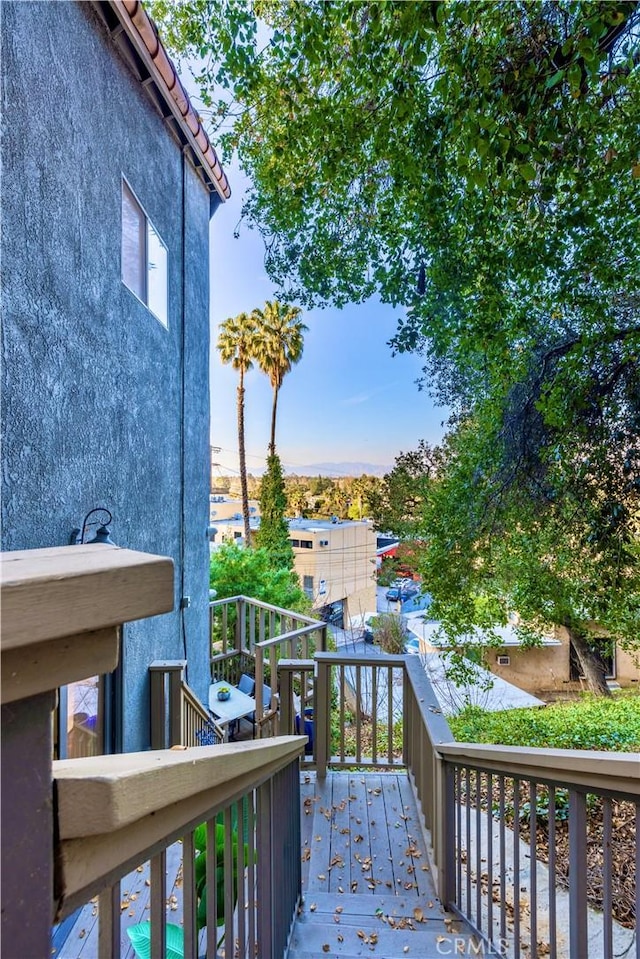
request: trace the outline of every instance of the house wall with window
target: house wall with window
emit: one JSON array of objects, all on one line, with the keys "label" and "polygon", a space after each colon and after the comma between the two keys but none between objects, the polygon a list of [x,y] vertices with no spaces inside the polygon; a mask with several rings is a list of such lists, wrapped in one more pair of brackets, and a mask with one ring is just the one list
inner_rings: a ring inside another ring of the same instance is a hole
[{"label": "house wall with window", "polygon": [[144,77],[140,62],[123,41],[114,4],[5,2],[2,11],[3,74],[2,333],[2,550],[64,545],[89,509],[103,505],[112,512],[111,536],[118,545],[173,557],[175,568],[175,611],[124,627],[119,707],[122,719],[120,749],[144,749],[149,743],[148,665],[155,659],[188,659],[188,683],[205,699],[208,680],[209,366],[208,242],[212,192],[179,138],[180,128]]},{"label": "house wall with window", "polygon": [[[569,693],[575,693],[586,688],[585,680],[580,677],[580,671],[572,668],[571,646],[567,631],[563,627],[556,630],[557,641],[535,648],[507,647],[486,652],[486,665],[496,674],[522,688],[544,699],[557,698]],[[639,655],[625,651],[618,643],[609,647],[607,678],[611,684],[633,688],[640,683]]]}]

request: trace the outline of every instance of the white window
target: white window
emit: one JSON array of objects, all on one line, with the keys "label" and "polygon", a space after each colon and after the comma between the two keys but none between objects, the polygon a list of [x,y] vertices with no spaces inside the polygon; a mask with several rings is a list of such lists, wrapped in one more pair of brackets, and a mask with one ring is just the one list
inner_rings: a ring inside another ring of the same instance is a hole
[{"label": "white window", "polygon": [[145,213],[127,182],[122,179],[122,221],[121,274],[123,283],[141,300],[164,326],[168,326],[167,309],[167,283],[168,279],[167,264],[167,248]]},{"label": "white window", "polygon": [[313,598],[314,586],[314,577],[311,575],[303,575],[303,589],[308,597]]}]

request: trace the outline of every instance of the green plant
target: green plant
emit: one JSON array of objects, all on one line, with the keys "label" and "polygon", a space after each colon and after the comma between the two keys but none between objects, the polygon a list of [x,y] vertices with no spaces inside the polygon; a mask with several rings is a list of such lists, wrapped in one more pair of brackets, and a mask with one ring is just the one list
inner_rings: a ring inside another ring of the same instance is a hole
[{"label": "green plant", "polygon": [[[197,931],[201,930],[207,926],[207,883],[206,879],[207,823],[197,827],[193,835],[195,851],[196,915]],[[216,871],[215,876],[216,898],[216,915],[218,928],[225,926],[225,891],[224,874],[225,834],[224,813],[220,813],[215,823]],[[138,959],[151,959],[151,923],[147,921],[127,928],[127,932]],[[232,905],[234,909],[237,900],[238,882],[238,808],[235,804],[231,809],[232,823],[231,841],[232,865]],[[184,949],[183,930],[174,924],[166,923],[167,959],[184,959]],[[243,800],[242,811],[244,827],[243,831],[246,836],[248,822],[248,807]],[[244,863],[248,862],[248,845],[244,844]],[[219,947],[224,938],[224,931],[215,947]]]},{"label": "green plant", "polygon": [[491,743],[537,747],[618,751],[640,751],[640,698],[636,693],[605,699],[587,695],[574,702],[553,704],[541,709],[522,709],[488,712],[478,707],[469,707],[448,721],[454,735],[458,741]]},{"label": "green plant", "polygon": [[385,653],[393,655],[404,653],[406,635],[404,626],[401,617],[393,613],[382,613],[371,620],[371,624],[373,632],[374,640]]},{"label": "green plant", "polygon": [[[127,932],[135,953],[138,959],[152,959],[151,950],[151,923],[147,921],[127,928]],[[167,923],[165,932],[166,940],[166,959],[184,959],[184,934],[182,928],[172,923]]]}]

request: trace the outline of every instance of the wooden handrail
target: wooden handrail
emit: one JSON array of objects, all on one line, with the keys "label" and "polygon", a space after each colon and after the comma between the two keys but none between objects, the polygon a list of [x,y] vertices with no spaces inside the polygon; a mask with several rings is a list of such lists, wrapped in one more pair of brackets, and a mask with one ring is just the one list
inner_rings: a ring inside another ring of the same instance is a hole
[{"label": "wooden handrail", "polygon": [[448,761],[475,767],[484,771],[496,771],[508,776],[527,778],[533,778],[542,783],[548,780],[556,784],[590,787],[602,793],[620,792],[625,794],[640,795],[640,755],[632,753],[525,747],[455,742],[438,744],[437,752]]},{"label": "wooden handrail", "polygon": [[325,622],[321,620],[316,620],[301,613],[286,609],[250,597],[239,595],[218,600],[212,600],[208,603],[210,608],[214,608],[240,601],[265,610],[289,617],[293,617],[310,625],[313,624],[319,627],[326,626]]},{"label": "wooden handrail", "polygon": [[41,641],[104,628],[169,611],[173,608],[173,564],[170,559],[103,544],[89,544],[3,553],[0,569],[0,586],[2,593],[2,649],[33,646]]},{"label": "wooden handrail", "polygon": [[51,771],[53,749],[52,720],[56,688],[93,675],[112,671],[117,666],[120,628],[123,623],[171,611],[174,597],[172,560],[104,544],[92,544],[3,553],[0,568],[2,691],[2,803],[3,873],[2,896],[2,935],[16,956],[49,955],[51,908],[54,897],[54,792]]},{"label": "wooden handrail", "polygon": [[110,672],[117,665],[119,628],[122,623],[170,611],[173,607],[173,564],[171,559],[101,544],[2,553],[0,568],[1,611],[2,703],[14,702],[96,674]]},{"label": "wooden handrail", "polygon": [[292,736],[172,751],[158,751],[54,762],[54,776],[57,792],[57,815],[60,840],[56,858],[58,899],[57,917],[64,916],[144,859],[165,847],[234,799],[259,786],[299,757],[305,747],[300,738]]}]

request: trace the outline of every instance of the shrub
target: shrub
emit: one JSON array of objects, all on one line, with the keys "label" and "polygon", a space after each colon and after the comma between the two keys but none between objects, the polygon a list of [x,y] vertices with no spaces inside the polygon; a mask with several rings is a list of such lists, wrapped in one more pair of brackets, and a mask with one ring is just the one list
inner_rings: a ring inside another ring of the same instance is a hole
[{"label": "shrub", "polygon": [[640,697],[635,695],[617,695],[609,699],[587,695],[575,702],[554,704],[541,709],[523,709],[489,712],[477,707],[468,707],[457,716],[447,720],[457,741],[478,742],[548,748],[560,748],[617,751],[640,751]]}]

